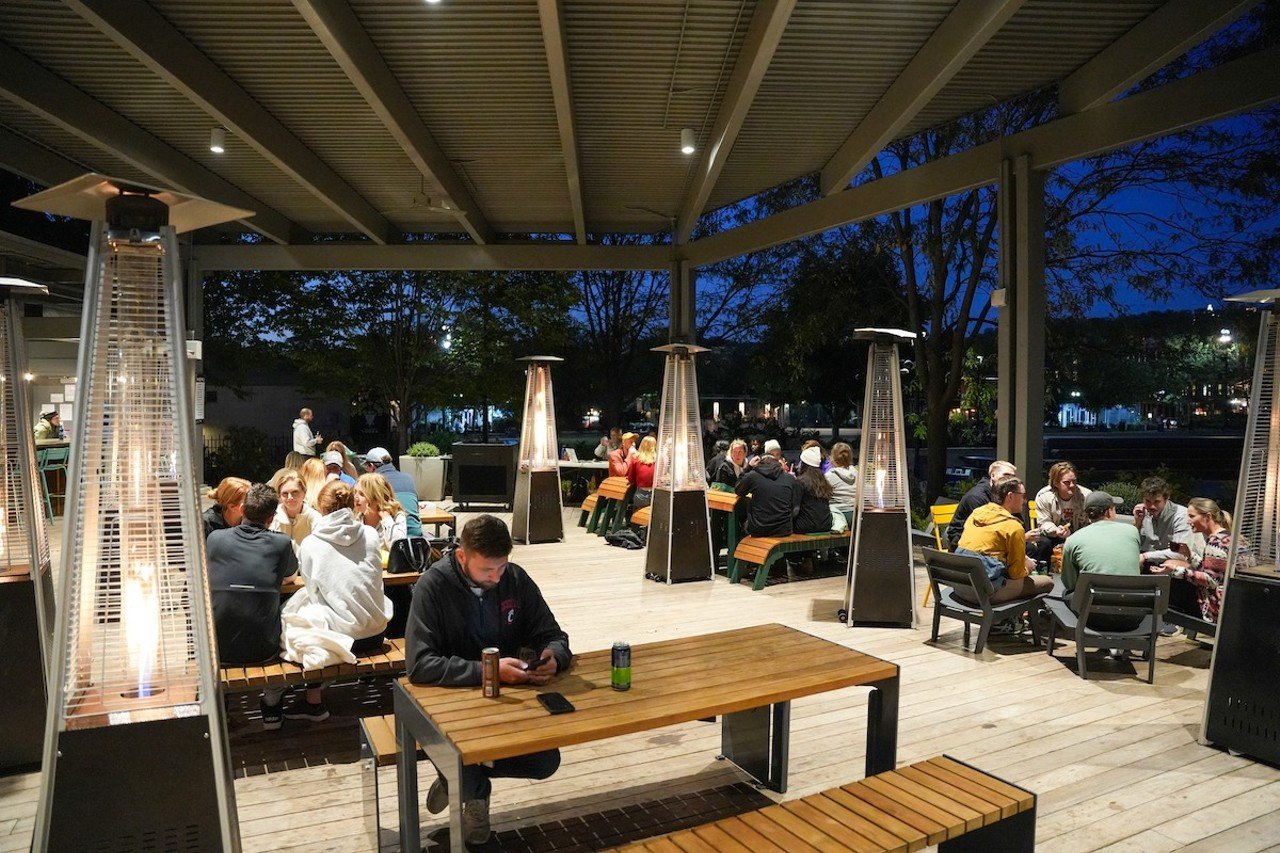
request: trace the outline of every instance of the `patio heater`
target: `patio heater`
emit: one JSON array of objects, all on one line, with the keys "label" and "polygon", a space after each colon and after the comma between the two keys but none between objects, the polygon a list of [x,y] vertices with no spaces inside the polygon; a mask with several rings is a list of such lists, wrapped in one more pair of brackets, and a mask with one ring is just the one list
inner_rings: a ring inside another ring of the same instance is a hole
[{"label": "patio heater", "polygon": [[868,356],[855,505],[846,588],[846,622],[851,626],[858,624],[900,627],[915,626],[915,586],[910,534],[909,493],[898,343],[915,339],[914,332],[867,328],[855,330],[855,338],[871,342]]},{"label": "patio heater", "polygon": [[657,439],[658,443],[646,553],[645,573],[647,577],[667,583],[713,579],[714,569],[706,493],[707,486],[701,438],[701,427],[694,356],[709,349],[685,343],[674,343],[658,347],[652,351],[666,353],[666,359]]},{"label": "patio heater", "polygon": [[20,207],[93,220],[88,256],[75,405],[77,433],[69,478],[42,787],[33,842],[34,851],[84,849],[239,850],[239,840],[219,683],[192,446],[194,408],[186,374],[177,232],[247,216],[252,212],[89,174],[20,201]]},{"label": "patio heater", "polygon": [[27,363],[22,326],[22,298],[48,294],[44,286],[16,278],[0,277],[0,311],[5,331],[5,345],[0,351],[0,564],[0,666],[0,715],[5,733],[0,739],[0,773],[35,768],[41,762],[46,721],[46,686],[54,608],[47,521],[39,487],[34,449],[32,409],[25,377]]},{"label": "patio heater", "polygon": [[1280,429],[1280,320],[1275,307],[1280,290],[1265,290],[1234,297],[1232,301],[1260,303],[1262,315],[1255,362],[1224,593],[1217,626],[1201,740],[1275,764],[1280,764],[1280,697],[1275,686],[1280,680],[1280,575]]},{"label": "patio heater", "polygon": [[551,365],[564,359],[552,356],[529,356],[519,360],[527,363],[525,400],[515,490],[512,531],[513,538],[527,544],[563,540],[563,517],[554,404],[550,371]]}]

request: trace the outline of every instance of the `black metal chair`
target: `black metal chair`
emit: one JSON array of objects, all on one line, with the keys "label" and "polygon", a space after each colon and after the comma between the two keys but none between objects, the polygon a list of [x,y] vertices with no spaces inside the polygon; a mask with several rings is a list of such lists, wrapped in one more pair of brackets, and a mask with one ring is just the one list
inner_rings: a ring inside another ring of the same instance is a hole
[{"label": "black metal chair", "polygon": [[[964,622],[964,646],[969,645],[972,625],[978,624],[979,630],[973,653],[980,654],[985,647],[990,630],[997,620],[1015,616],[1026,610],[1035,611],[1047,593],[993,605],[990,600],[995,591],[981,560],[977,557],[957,555],[927,547],[922,549],[928,577],[934,600],[934,615],[931,642],[937,642],[941,618],[945,616]],[[967,590],[978,602],[974,605],[954,595],[957,588]],[[1033,641],[1039,642],[1033,618],[1032,623]]]},{"label": "black metal chair", "polygon": [[[1170,579],[1168,575],[1114,575],[1087,572],[1080,574],[1070,601],[1051,598],[1045,601],[1050,616],[1047,639],[1048,655],[1053,656],[1056,631],[1058,624],[1073,634],[1076,645],[1079,676],[1087,678],[1086,649],[1101,648],[1142,651],[1149,665],[1147,682],[1154,684],[1155,650],[1160,622],[1168,607]],[[1135,628],[1128,630],[1107,630],[1090,627],[1087,620],[1094,615],[1125,617],[1140,621]]]}]

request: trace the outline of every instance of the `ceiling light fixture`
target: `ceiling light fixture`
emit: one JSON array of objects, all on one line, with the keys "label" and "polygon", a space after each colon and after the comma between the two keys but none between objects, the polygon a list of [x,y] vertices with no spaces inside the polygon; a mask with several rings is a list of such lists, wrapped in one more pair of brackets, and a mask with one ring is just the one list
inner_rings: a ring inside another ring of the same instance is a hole
[{"label": "ceiling light fixture", "polygon": [[426,0],[426,2],[430,5],[435,5],[441,2],[441,0]]},{"label": "ceiling light fixture", "polygon": [[226,140],[226,129],[220,126],[211,129],[209,147],[210,151],[216,154],[222,154],[225,152]]},{"label": "ceiling light fixture", "polygon": [[683,128],[680,133],[681,145],[681,152],[686,155],[691,155],[696,151],[695,138],[695,134],[693,128]]}]

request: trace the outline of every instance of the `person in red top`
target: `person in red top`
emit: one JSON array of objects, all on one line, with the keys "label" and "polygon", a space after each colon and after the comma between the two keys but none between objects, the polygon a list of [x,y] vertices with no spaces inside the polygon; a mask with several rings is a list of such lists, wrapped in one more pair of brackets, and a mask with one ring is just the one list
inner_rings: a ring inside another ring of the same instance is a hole
[{"label": "person in red top", "polygon": [[636,488],[632,501],[633,510],[648,506],[652,499],[652,490],[656,457],[656,439],[652,436],[646,436],[641,442],[638,450],[631,462],[627,475],[629,482]]},{"label": "person in red top", "polygon": [[636,437],[636,433],[628,432],[621,436],[621,446],[617,449],[610,452],[608,456],[608,476],[613,477],[627,477],[634,453],[633,449]]}]

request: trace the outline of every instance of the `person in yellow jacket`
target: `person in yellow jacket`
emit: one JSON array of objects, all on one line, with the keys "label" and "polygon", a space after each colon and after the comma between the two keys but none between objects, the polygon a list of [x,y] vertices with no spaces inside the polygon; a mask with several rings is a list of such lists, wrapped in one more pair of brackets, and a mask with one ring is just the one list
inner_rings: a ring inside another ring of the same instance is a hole
[{"label": "person in yellow jacket", "polygon": [[[967,519],[956,550],[956,554],[969,554],[982,558],[995,591],[990,601],[995,604],[1033,596],[1052,589],[1052,578],[1033,574],[1036,563],[1026,555],[1026,533],[1020,518],[1027,497],[1025,486],[1019,478],[1010,476],[999,480],[992,486],[993,501],[977,508]],[[969,601],[963,590],[957,589],[955,594]]]}]

